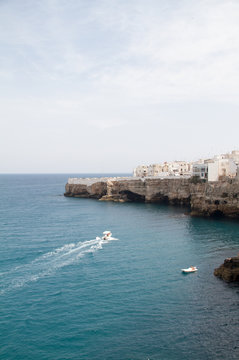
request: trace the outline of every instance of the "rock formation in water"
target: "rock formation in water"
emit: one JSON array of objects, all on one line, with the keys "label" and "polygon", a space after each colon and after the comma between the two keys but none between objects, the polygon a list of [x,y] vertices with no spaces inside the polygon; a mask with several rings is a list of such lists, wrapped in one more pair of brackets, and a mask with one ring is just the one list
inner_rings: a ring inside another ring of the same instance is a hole
[{"label": "rock formation in water", "polygon": [[100,179],[80,179],[75,178],[71,179],[68,179],[68,182],[65,187],[65,192],[64,196],[71,197],[92,198],[99,199],[103,197],[103,196],[107,194],[107,182],[104,178]]},{"label": "rock formation in water", "polygon": [[191,211],[191,215],[214,216],[223,216],[239,218],[239,184],[238,180],[227,179],[227,180],[215,182],[205,182],[191,178],[167,178],[163,179],[157,178],[147,178],[143,179],[135,178],[112,178],[69,179],[66,185],[65,197],[66,196],[94,198],[107,201],[119,201],[123,202],[128,201],[139,202],[166,203],[174,205],[185,205],[190,207]]},{"label": "rock formation in water", "polygon": [[221,278],[225,281],[230,282],[239,282],[239,255],[238,257],[234,257],[225,259],[224,263],[218,268],[214,270],[214,275]]}]

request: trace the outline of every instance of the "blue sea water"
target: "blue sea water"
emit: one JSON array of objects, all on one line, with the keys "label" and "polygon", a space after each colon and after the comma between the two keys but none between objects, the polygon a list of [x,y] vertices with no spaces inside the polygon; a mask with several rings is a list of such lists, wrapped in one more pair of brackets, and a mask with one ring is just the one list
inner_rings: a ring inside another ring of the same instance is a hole
[{"label": "blue sea water", "polygon": [[[90,199],[67,198],[63,196],[67,175],[0,175],[0,238],[1,242],[0,281],[0,359],[17,360],[110,359],[119,360],[130,359],[145,360],[168,359],[172,360],[191,359],[239,359],[239,286],[225,283],[214,277],[213,271],[226,257],[236,255],[239,251],[239,223],[235,221],[193,218],[185,214],[185,209],[154,204],[101,202]],[[102,243],[95,238],[107,229],[112,231],[117,240]],[[183,275],[180,269],[195,264],[199,269],[196,274]]]}]

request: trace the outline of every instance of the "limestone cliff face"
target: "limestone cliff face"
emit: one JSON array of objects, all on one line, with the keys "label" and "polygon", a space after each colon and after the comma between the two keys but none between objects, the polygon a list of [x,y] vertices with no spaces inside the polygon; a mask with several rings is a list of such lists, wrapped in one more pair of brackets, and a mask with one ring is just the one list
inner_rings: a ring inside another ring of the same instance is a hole
[{"label": "limestone cliff face", "polygon": [[107,193],[107,186],[106,182],[100,181],[90,185],[84,184],[71,184],[67,183],[65,189],[65,196],[71,197],[92,198],[99,199]]},{"label": "limestone cliff face", "polygon": [[152,179],[114,178],[99,179],[101,178],[93,180],[89,179],[88,182],[84,179],[78,179],[74,181],[74,179],[69,179],[66,188],[65,196],[84,197],[89,197],[97,198],[101,200],[124,201],[156,202],[162,202],[174,204],[190,205],[190,184],[188,179]]},{"label": "limestone cliff face", "polygon": [[141,179],[133,178],[99,178],[97,179],[69,179],[66,188],[65,196],[96,198],[101,200],[110,201],[133,201],[166,203],[190,206],[192,215],[215,216],[223,215],[231,217],[239,217],[239,182],[235,180],[229,180],[221,182],[210,183],[199,181],[193,181],[193,179],[177,178],[166,178],[168,179],[152,178]]},{"label": "limestone cliff face", "polygon": [[190,205],[190,195],[191,197],[190,188],[190,184],[189,179],[148,179],[144,182],[146,182],[146,202],[162,202],[171,204]]},{"label": "limestone cliff face", "polygon": [[207,216],[215,215],[219,216],[222,215],[230,217],[239,217],[239,182],[231,180],[217,182],[200,184],[191,187],[191,200],[190,204],[191,206],[192,214]]}]

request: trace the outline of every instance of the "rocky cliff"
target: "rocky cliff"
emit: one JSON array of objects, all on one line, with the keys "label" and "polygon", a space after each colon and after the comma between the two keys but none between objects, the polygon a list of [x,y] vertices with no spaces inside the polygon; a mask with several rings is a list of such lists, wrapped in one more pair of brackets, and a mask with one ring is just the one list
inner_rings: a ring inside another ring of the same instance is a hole
[{"label": "rocky cliff", "polygon": [[225,259],[224,263],[218,268],[214,270],[214,275],[217,276],[225,281],[230,282],[239,282],[239,257],[232,257],[234,258],[229,258]]},{"label": "rocky cliff", "polygon": [[205,182],[191,178],[147,178],[143,179],[139,178],[99,178],[93,179],[69,179],[66,185],[65,196],[94,198],[107,201],[124,201],[165,203],[177,205],[185,205],[190,207],[192,215],[213,216],[225,216],[239,218],[239,184],[238,180],[227,179],[219,182]]},{"label": "rocky cliff", "polygon": [[99,178],[91,179],[93,178],[86,179],[74,178],[70,178],[67,183],[65,187],[65,191],[64,196],[71,197],[92,198],[99,199],[102,197],[107,194],[107,179],[105,178]]},{"label": "rocky cliff", "polygon": [[236,218],[239,218],[239,182],[235,179],[225,179],[224,181],[212,182],[208,182],[199,185],[191,186],[191,198],[190,202],[191,208],[191,214],[207,216],[224,216]]}]

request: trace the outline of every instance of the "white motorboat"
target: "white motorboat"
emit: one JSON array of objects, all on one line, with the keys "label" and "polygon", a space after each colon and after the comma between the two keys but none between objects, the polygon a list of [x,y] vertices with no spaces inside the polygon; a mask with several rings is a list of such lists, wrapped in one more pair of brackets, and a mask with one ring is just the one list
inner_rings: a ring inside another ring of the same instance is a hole
[{"label": "white motorboat", "polygon": [[102,239],[105,240],[109,240],[112,236],[112,235],[111,231],[105,231],[104,230]]},{"label": "white motorboat", "polygon": [[189,268],[181,269],[183,273],[192,273],[197,271],[198,270],[196,266],[190,266]]},{"label": "white motorboat", "polygon": [[105,231],[104,230],[103,235],[100,239],[100,237],[96,237],[97,240],[111,240],[112,239],[112,235],[111,231]]}]

